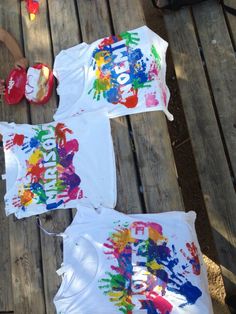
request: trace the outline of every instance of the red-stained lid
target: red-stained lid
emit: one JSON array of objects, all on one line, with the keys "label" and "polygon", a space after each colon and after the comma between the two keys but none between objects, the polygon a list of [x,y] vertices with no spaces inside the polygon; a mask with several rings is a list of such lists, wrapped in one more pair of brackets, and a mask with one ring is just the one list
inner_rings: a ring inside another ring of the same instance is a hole
[{"label": "red-stained lid", "polygon": [[[25,95],[29,102],[35,104],[42,105],[48,102],[51,96],[53,89],[54,81],[53,72],[49,66],[45,64],[41,63],[36,63],[38,64],[33,65],[33,69],[34,68],[38,70],[47,69],[47,75],[48,76],[44,77],[43,83],[41,80],[41,84],[38,82],[39,83],[37,87],[38,90],[37,97],[32,99],[27,95],[27,91]],[[27,84],[32,87],[30,84],[30,78],[28,78],[28,80]],[[34,90],[36,87],[37,86],[33,86]],[[40,74],[43,75],[43,73]]]},{"label": "red-stained lid", "polygon": [[24,69],[13,69],[10,73],[6,81],[5,100],[9,105],[13,105],[19,103],[25,95],[25,87],[27,79],[26,70]]}]

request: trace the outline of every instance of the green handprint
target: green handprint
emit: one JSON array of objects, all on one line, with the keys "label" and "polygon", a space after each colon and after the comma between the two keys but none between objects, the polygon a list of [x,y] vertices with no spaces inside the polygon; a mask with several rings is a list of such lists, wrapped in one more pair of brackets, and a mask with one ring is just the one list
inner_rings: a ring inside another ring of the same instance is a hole
[{"label": "green handprint", "polygon": [[153,55],[155,60],[159,70],[161,67],[161,58],[156,49],[154,45],[153,44],[151,48],[151,52]]},{"label": "green handprint", "polygon": [[106,272],[106,275],[108,275],[108,278],[102,279],[98,281],[104,285],[99,286],[99,288],[104,290],[105,288],[104,294],[108,295],[111,302],[115,302],[114,303],[118,308],[119,306],[119,310],[125,314],[132,310],[134,306],[131,302],[131,298],[128,293],[128,289],[126,288],[127,280],[122,275],[118,274],[113,274],[109,272]]},{"label": "green handprint", "polygon": [[[152,87],[150,86],[152,85],[146,82],[141,83],[140,84],[139,79],[134,79],[133,82],[133,88],[136,90],[140,88]],[[154,80],[149,80],[149,82],[150,82]]]},{"label": "green handprint", "polygon": [[99,101],[101,97],[101,94],[105,99],[105,92],[111,88],[110,83],[108,79],[97,79],[94,81],[93,88],[87,93],[90,94],[94,89],[93,99],[97,99],[95,100]]},{"label": "green handprint", "polygon": [[[36,131],[36,136],[35,138],[40,142],[42,142],[43,137],[48,135],[50,131],[49,129],[47,130],[43,130],[42,126],[41,125],[36,128],[33,128],[34,131]],[[49,126],[49,128],[53,129],[51,131],[55,130],[54,129],[54,127],[53,126]]]},{"label": "green handprint", "polygon": [[121,38],[126,41],[126,45],[128,46],[133,45],[138,45],[138,43],[140,40],[138,37],[138,33],[136,33],[124,32],[120,34]]}]

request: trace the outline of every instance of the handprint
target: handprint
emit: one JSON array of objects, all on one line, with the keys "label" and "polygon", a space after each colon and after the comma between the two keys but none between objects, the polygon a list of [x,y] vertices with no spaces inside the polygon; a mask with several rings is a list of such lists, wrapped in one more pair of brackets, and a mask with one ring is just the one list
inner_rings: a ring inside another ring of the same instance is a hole
[{"label": "handprint", "polygon": [[73,133],[70,129],[66,127],[64,123],[58,123],[56,126],[55,131],[56,143],[60,145],[58,146],[62,146],[66,144],[66,133],[72,134]]},{"label": "handprint", "polygon": [[[117,231],[117,233],[113,233],[110,238],[109,238],[107,243],[104,244],[104,246],[111,250],[104,253],[107,254],[111,254],[115,257],[118,258],[121,253],[125,254],[129,254],[131,251],[131,243],[135,243],[135,239],[131,237],[131,233],[129,229],[122,228],[122,229]],[[128,243],[130,245],[127,247]]]},{"label": "handprint", "polygon": [[110,78],[108,77],[101,77],[103,78],[99,78],[94,81],[93,88],[89,91],[89,95],[94,89],[93,99],[97,99],[95,100],[99,101],[102,95],[105,99],[105,92],[110,89]]},{"label": "handprint", "polygon": [[70,187],[67,187],[63,192],[63,193],[58,195],[58,198],[62,198],[64,199],[64,203],[66,203],[71,200],[74,200],[83,198],[83,190],[81,190],[78,186],[73,189],[70,189]]},{"label": "handprint", "polygon": [[180,251],[183,255],[189,262],[192,266],[192,270],[195,275],[199,275],[201,270],[200,262],[199,260],[197,248],[194,243],[193,241],[190,245],[190,243],[186,243],[186,246],[190,254],[188,257],[182,248]]},{"label": "handprint", "polygon": [[22,207],[21,200],[19,196],[15,196],[12,200],[12,203],[14,207],[21,208]]},{"label": "handprint", "polygon": [[179,277],[179,282],[177,282],[171,279],[169,279],[168,286],[168,290],[181,295],[185,297],[186,301],[186,302],[181,304],[179,307],[183,307],[189,304],[189,305],[194,304],[197,300],[202,294],[201,290],[196,286],[192,285],[192,283],[186,279],[184,283]]},{"label": "handprint", "polygon": [[29,153],[31,151],[35,148],[38,148],[40,144],[40,142],[36,137],[32,137],[30,140],[30,141],[27,142],[22,145],[22,150],[26,152],[24,153]]},{"label": "handprint", "polygon": [[25,136],[21,134],[12,134],[10,135],[11,139],[7,140],[5,147],[5,149],[9,149],[15,145],[21,146],[23,144]]},{"label": "handprint", "polygon": [[145,99],[146,107],[154,107],[158,105],[159,103],[159,102],[156,97],[156,92],[154,92],[150,93],[152,92],[149,93],[145,95]]},{"label": "handprint", "polygon": [[31,203],[34,196],[34,193],[29,190],[23,190],[19,196],[15,196],[13,199],[13,205],[16,207],[20,208],[24,210],[25,206],[27,206]]},{"label": "handprint", "polygon": [[34,192],[35,199],[37,195],[37,202],[35,203],[40,204],[45,204],[47,199],[47,198],[43,185],[37,182],[35,182],[31,184],[30,187]]},{"label": "handprint", "polygon": [[31,176],[31,182],[35,183],[39,181],[41,179],[43,179],[43,173],[44,175],[46,168],[40,163],[35,164],[37,165],[28,165],[28,171],[26,175],[27,176]]},{"label": "handprint", "polygon": [[131,299],[129,295],[129,291],[127,288],[127,282],[129,287],[131,284],[125,277],[120,275],[121,274],[113,274],[109,272],[106,272],[107,278],[103,279],[100,280],[100,283],[105,284],[98,287],[103,290],[105,289],[104,293],[110,297],[110,301],[114,302],[119,307],[122,312],[127,313],[134,307],[132,303],[131,304]]},{"label": "handprint", "polygon": [[111,37],[107,37],[102,40],[98,46],[99,49],[104,49],[104,47],[112,45],[113,43],[117,41],[118,38],[118,40],[122,39],[117,36],[109,36]]},{"label": "handprint", "polygon": [[140,40],[138,36],[138,33],[137,32],[133,33],[129,32],[124,32],[120,34],[121,38],[124,40],[126,40],[126,46],[133,45],[138,45],[138,43]]},{"label": "handprint", "polygon": [[44,141],[43,140],[43,137],[48,136],[50,133],[52,138],[53,136],[54,138],[54,127],[50,125],[49,124],[48,129],[44,130],[42,125],[38,125],[40,126],[37,126],[37,128],[33,128],[33,129],[36,133],[36,134],[35,138],[40,142]]}]

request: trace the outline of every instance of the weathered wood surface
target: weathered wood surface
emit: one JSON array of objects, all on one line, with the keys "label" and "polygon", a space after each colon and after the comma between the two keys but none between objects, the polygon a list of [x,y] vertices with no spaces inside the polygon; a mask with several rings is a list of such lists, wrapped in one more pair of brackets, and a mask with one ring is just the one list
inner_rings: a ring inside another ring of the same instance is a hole
[{"label": "weathered wood surface", "polygon": [[236,175],[236,127],[235,123],[236,113],[236,62],[234,49],[231,41],[222,9],[221,5],[215,5],[215,1],[210,0],[205,3],[193,8],[193,13],[195,20],[200,42],[203,52],[210,83],[217,112],[219,118],[220,126],[223,132],[223,139],[225,142],[234,175]]},{"label": "weathered wood surface", "polygon": [[[227,20],[229,27],[229,32],[232,37],[233,45],[234,43],[234,49],[236,46],[236,21],[235,16],[229,13],[225,10],[226,16],[227,16]],[[236,9],[236,4],[235,0],[224,0],[224,4],[231,8],[232,8]]]},{"label": "weathered wood surface", "polygon": [[[43,293],[43,279],[41,265],[41,254],[39,236],[39,231],[35,222],[35,218],[30,218],[26,220],[16,221],[13,217],[9,217],[9,227],[10,246],[11,258],[8,263],[11,263],[12,273],[12,280],[13,302],[9,309],[14,310],[14,313],[45,313],[45,307]],[[3,22],[2,26],[6,28],[17,40],[21,44],[22,35],[20,31],[21,30],[20,17],[20,3],[16,0],[9,1],[5,0],[0,2],[0,10],[3,15]],[[24,101],[17,106],[8,106],[3,103],[1,111],[1,120],[9,121],[14,121],[17,123],[26,123],[29,121],[27,111],[26,103]],[[5,71],[8,73],[13,66],[13,60],[11,58],[9,63],[4,64],[6,67]],[[9,60],[7,55],[5,61]]]},{"label": "weathered wood surface", "polygon": [[[5,217],[4,206],[4,200],[3,200],[5,192],[5,182],[1,180],[0,185],[0,199],[1,197],[0,206],[0,252],[4,252],[4,254],[0,254],[0,265],[2,265],[0,272],[0,311],[9,311],[13,310],[14,303],[13,300],[11,278],[10,248],[9,233],[9,219]],[[0,60],[5,60],[5,64],[2,62],[0,62],[0,77],[5,78],[10,68],[10,64],[13,61],[6,48],[0,43]],[[9,28],[9,19],[3,7],[2,3],[0,3],[0,27]],[[2,102],[2,98],[1,97],[0,108],[0,120],[4,120],[8,115],[5,111],[5,106]],[[3,148],[1,146],[0,151],[0,167],[1,173],[5,173]]]},{"label": "weathered wood surface", "polygon": [[[236,225],[236,217],[235,213],[236,203],[236,197],[232,179],[228,162],[226,157],[218,123],[218,117],[216,117],[212,98],[209,89],[207,80],[198,47],[197,38],[195,32],[193,20],[191,15],[189,9],[184,9],[177,12],[165,16],[166,25],[168,32],[171,51],[172,53],[183,105],[186,117],[194,153],[206,206],[211,225],[222,270],[224,277],[224,281],[227,292],[234,292],[236,281],[236,239],[235,235]],[[225,71],[222,78],[227,75],[227,69],[222,65],[221,54],[218,47],[215,52],[209,48],[209,38],[203,38],[203,29],[200,35],[204,41],[203,53],[205,48],[208,49],[208,58],[212,60],[205,59],[207,69],[214,66],[212,59],[219,60],[214,62],[221,64]],[[213,92],[217,92],[219,97],[225,97],[225,102],[230,102],[229,95],[223,93],[231,93],[231,87],[229,86],[222,92],[224,96],[219,95],[219,91],[212,86]],[[206,14],[201,11],[205,9],[204,6],[199,6],[193,9],[197,19]],[[213,13],[216,9],[221,14],[220,9],[213,6],[218,6],[217,2],[211,2],[211,9]],[[211,72],[212,82],[214,79],[214,73],[212,67]],[[229,56],[225,55],[224,58],[231,60],[231,53]],[[222,24],[216,24],[215,28],[221,28]],[[220,73],[215,73],[216,79],[220,77]],[[220,84],[220,88],[224,88],[222,83],[216,82]],[[212,30],[205,29],[206,34]],[[224,111],[223,106],[219,115]],[[231,79],[231,69],[229,69],[230,77]],[[231,114],[235,109],[230,109]],[[228,40],[226,35],[224,40]],[[216,36],[218,31],[213,34]],[[234,67],[234,63],[230,66]]]}]

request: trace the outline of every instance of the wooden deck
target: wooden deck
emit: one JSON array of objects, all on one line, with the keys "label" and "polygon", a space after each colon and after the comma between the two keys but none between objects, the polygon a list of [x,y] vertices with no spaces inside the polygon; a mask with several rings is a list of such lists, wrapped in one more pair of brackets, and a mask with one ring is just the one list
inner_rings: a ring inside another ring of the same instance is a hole
[{"label": "wooden deck", "polygon": [[[165,20],[178,83],[197,167],[203,195],[221,267],[225,288],[228,295],[233,294],[236,298],[236,197],[235,193],[236,181],[236,87],[235,33],[236,17],[224,11],[217,1],[210,0],[192,8],[192,10],[184,9],[177,13],[165,16]],[[224,3],[236,9],[235,2],[228,0]]]},{"label": "wooden deck", "polygon": [[[235,35],[232,31],[235,27],[235,20],[223,12],[221,6],[210,0],[208,4],[195,7],[192,12],[189,8],[165,16],[165,20],[172,52],[182,100],[192,143],[202,189],[215,240],[227,290],[230,294],[236,287],[236,242],[235,238],[236,222],[236,199],[234,185],[236,166],[236,148],[235,63]],[[160,17],[149,0],[47,0],[40,0],[40,13],[34,22],[30,22],[25,7],[25,3],[17,0],[0,0],[0,25],[12,33],[22,46],[30,63],[41,62],[52,64],[55,57],[61,49],[65,49],[84,41],[89,43],[99,38],[148,24],[155,31],[159,30],[151,21]],[[116,157],[118,184],[118,197],[117,210],[130,213],[170,211],[175,209],[184,210],[166,119],[162,113],[154,112],[111,120]],[[61,240],[44,234],[37,226],[35,217],[18,221],[13,217],[5,218],[3,198],[5,191],[5,182],[0,182],[0,313],[31,314],[55,313],[53,298],[60,284],[60,280],[55,271],[60,266],[62,259]],[[0,103],[0,120],[21,123],[43,123],[51,121],[57,102],[55,91],[52,98],[46,106],[30,106],[24,101],[18,106],[8,106]],[[72,212],[68,210],[59,210],[40,217],[47,230],[62,231],[69,225],[72,219]],[[4,47],[0,47],[0,77],[6,77],[12,67],[13,61]],[[0,159],[0,171],[4,172],[3,154],[1,150]]]}]

